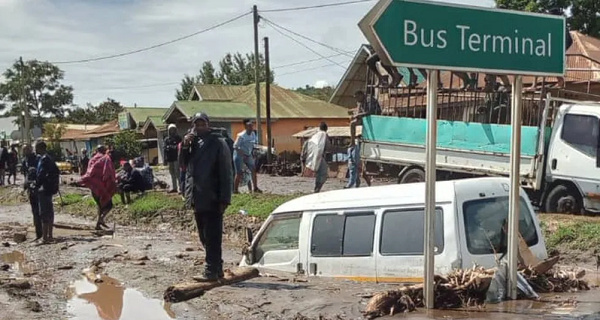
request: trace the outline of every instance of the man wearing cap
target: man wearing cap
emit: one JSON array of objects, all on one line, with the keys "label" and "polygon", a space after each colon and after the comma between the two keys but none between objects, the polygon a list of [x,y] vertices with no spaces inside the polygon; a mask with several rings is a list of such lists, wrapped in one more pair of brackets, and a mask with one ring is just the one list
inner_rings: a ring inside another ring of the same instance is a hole
[{"label": "man wearing cap", "polygon": [[252,178],[253,191],[257,193],[263,192],[257,187],[257,176],[255,162],[253,156],[253,151],[258,142],[257,136],[254,130],[254,122],[250,119],[245,119],[243,122],[246,129],[238,134],[234,144],[234,151],[233,158],[236,174],[234,185],[234,193],[238,193],[238,189],[243,176],[243,164],[245,164],[251,172]]},{"label": "man wearing cap", "polygon": [[227,206],[231,203],[233,174],[231,154],[226,142],[220,133],[210,131],[209,118],[205,113],[198,113],[192,118],[193,128],[185,137],[181,149],[182,161],[186,168],[186,186],[185,191],[186,207],[193,207],[200,240],[205,249],[205,269],[202,275],[193,278],[198,281],[215,281],[223,277],[222,244],[223,222],[223,215]]},{"label": "man wearing cap", "polygon": [[[178,183],[180,176],[180,171],[178,157],[178,144],[182,142],[182,138],[178,134],[177,128],[175,124],[168,124],[168,136],[164,140],[164,161],[165,165],[168,165],[169,171],[171,178],[172,183],[170,193],[174,193],[178,192]],[[184,192],[181,189],[180,192]]]}]

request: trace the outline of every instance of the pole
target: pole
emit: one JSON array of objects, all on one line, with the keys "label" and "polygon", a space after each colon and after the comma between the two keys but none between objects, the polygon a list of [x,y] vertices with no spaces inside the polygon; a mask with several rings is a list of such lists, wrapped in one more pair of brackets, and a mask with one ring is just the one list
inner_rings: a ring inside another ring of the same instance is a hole
[{"label": "pole", "polygon": [[264,41],[265,63],[266,85],[265,89],[266,93],[266,116],[267,136],[268,144],[267,163],[270,164],[272,163],[272,144],[271,121],[271,110],[270,87],[270,67],[269,44],[269,38],[265,36]]},{"label": "pole", "polygon": [[31,144],[30,129],[30,111],[27,105],[25,91],[25,82],[24,77],[26,77],[25,66],[22,58],[20,56],[19,61],[21,68],[20,76],[21,86],[21,98],[20,96],[22,110],[24,114],[23,124],[24,128],[24,135],[22,138],[26,144]]},{"label": "pole", "polygon": [[521,140],[522,85],[522,76],[515,76],[512,87],[511,126],[512,124],[510,163],[511,166],[510,175],[509,212],[508,221],[508,281],[507,285],[509,298],[515,300],[518,292],[517,283],[518,244],[519,240],[519,217],[520,181],[520,162]]},{"label": "pole", "polygon": [[260,92],[260,70],[259,66],[260,62],[259,55],[258,25],[260,19],[256,4],[253,7],[254,29],[254,45],[255,71],[255,84],[256,106],[257,134],[258,138],[258,143],[262,145],[261,115]]},{"label": "pole", "polygon": [[434,264],[435,228],[435,205],[436,161],[437,119],[438,73],[434,70],[428,70],[427,97],[427,108],[426,157],[425,173],[426,175],[425,214],[424,233],[425,237],[424,242],[424,255],[425,259],[424,272],[424,291],[425,305],[427,309],[434,309]]}]

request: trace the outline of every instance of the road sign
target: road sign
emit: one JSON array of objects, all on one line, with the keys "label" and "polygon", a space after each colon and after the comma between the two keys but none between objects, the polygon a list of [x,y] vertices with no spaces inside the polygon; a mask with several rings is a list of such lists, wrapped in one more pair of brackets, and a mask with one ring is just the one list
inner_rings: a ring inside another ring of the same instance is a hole
[{"label": "road sign", "polygon": [[563,76],[565,69],[565,17],[542,14],[536,14],[505,10],[412,0],[381,0],[363,19],[358,25],[377,52],[383,52],[386,57],[381,57],[383,61],[399,66],[444,70],[475,72],[486,72],[496,74],[517,74],[547,76]]}]

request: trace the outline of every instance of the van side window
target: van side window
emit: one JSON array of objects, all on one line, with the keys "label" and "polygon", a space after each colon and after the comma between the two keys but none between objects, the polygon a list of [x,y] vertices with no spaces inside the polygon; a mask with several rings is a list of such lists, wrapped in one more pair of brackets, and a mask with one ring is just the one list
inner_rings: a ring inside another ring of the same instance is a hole
[{"label": "van side window", "polygon": [[344,215],[332,214],[319,214],[314,218],[311,239],[311,255],[317,257],[364,256],[369,256],[372,254],[375,223],[375,215],[371,212],[366,213],[352,213]]},{"label": "van side window", "polygon": [[[383,255],[423,255],[424,245],[424,209],[412,209],[410,210],[391,210],[387,211],[383,214],[383,218],[381,234],[380,253]],[[444,248],[444,229],[443,214],[442,209],[436,209],[435,234],[435,245],[437,249],[436,254],[442,253]]]},{"label": "van side window", "polygon": [[572,147],[588,156],[595,158],[598,141],[599,121],[597,117],[585,115],[570,114],[566,114],[563,123],[561,135],[561,139]]},{"label": "van side window", "polygon": [[[507,244],[507,235],[503,228],[504,224],[508,224],[508,215],[509,201],[507,196],[503,197],[491,198],[470,201],[463,203],[463,212],[467,245],[469,252],[476,255],[482,255],[506,252]],[[534,222],[530,211],[525,200],[521,197],[520,202],[519,229],[521,234],[528,246],[535,246],[538,242],[538,237]]]},{"label": "van side window", "polygon": [[259,240],[255,249],[255,261],[260,261],[266,252],[277,250],[289,250],[298,249],[299,243],[299,231],[301,219],[301,214],[282,218],[276,218],[270,222],[267,228]]}]

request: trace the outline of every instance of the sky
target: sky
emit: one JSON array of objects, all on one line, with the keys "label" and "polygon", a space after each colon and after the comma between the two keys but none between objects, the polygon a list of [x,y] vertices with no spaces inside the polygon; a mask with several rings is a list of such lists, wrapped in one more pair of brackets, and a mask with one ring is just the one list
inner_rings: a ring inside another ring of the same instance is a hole
[{"label": "sky", "polygon": [[[259,11],[348,1],[344,0],[154,0],[0,0],[0,73],[8,68],[21,56],[26,60],[34,59],[56,62],[79,60],[117,54],[147,47],[181,37],[202,30],[250,11],[253,5],[257,5]],[[203,62],[209,60],[216,64],[228,52],[248,53],[254,51],[252,15],[247,16],[219,28],[155,49],[117,58],[85,63],[57,64],[65,73],[64,83],[74,87],[74,104],[84,106],[88,103],[97,104],[109,97],[129,106],[169,107],[184,74],[196,75]],[[341,50],[355,52],[365,40],[357,24],[376,2],[371,1],[340,6],[284,12],[262,12],[262,16],[276,24],[333,48],[322,46],[293,35],[283,36],[264,21],[259,24],[260,51],[263,52],[262,38],[269,37],[271,65],[274,70],[276,83],[284,87],[293,88],[309,85],[320,87],[337,84],[352,58],[343,54],[327,59],[320,57],[335,55]],[[445,0],[449,2],[492,7],[494,0]],[[309,47],[312,51],[288,38],[294,38]],[[308,63],[296,64],[308,60],[317,60]]]}]

